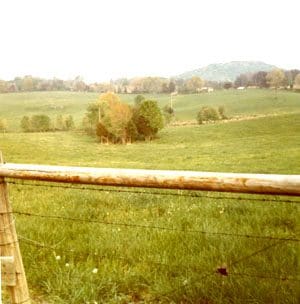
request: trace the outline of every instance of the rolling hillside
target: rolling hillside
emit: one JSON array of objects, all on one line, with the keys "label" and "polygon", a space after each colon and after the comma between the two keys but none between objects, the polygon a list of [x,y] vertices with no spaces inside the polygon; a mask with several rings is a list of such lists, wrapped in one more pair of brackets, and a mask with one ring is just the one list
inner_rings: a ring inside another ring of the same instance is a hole
[{"label": "rolling hillside", "polygon": [[177,76],[177,78],[181,78],[186,79],[196,76],[200,77],[206,80],[213,81],[234,81],[239,74],[250,73],[254,73],[260,71],[269,71],[277,67],[276,66],[268,64],[258,61],[231,61],[233,62],[211,64],[207,66],[197,69],[190,71],[185,72]]},{"label": "rolling hillside", "polygon": [[[249,90],[243,91],[229,90],[227,91],[216,91],[211,94],[196,94],[178,95],[173,98],[173,105],[175,112],[175,117],[177,121],[195,120],[196,114],[202,106],[212,106],[216,108],[219,106],[225,106],[226,115],[230,117],[237,117],[260,115],[275,115],[300,112],[299,94],[283,91],[278,92],[276,97],[274,92],[270,90]],[[21,119],[25,115],[29,116],[37,114],[46,114],[54,121],[58,115],[72,115],[77,128],[81,128],[81,123],[89,103],[97,101],[99,94],[93,93],[71,92],[31,92],[29,93],[22,93],[0,94],[0,117],[7,120],[9,132],[16,131],[21,131],[20,126]],[[157,100],[161,108],[170,102],[170,96],[165,94],[146,94],[146,98]],[[120,99],[132,105],[135,95],[131,94],[121,94]]]}]

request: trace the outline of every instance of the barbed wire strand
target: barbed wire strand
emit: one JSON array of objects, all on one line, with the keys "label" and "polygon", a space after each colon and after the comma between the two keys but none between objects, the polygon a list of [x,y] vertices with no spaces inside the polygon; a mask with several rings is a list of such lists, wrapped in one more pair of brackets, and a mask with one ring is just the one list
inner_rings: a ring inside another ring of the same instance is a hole
[{"label": "barbed wire strand", "polygon": [[172,231],[188,233],[196,233],[208,235],[214,235],[228,237],[235,237],[259,239],[275,240],[296,242],[300,242],[300,239],[292,237],[282,237],[264,236],[258,235],[242,234],[222,232],[213,232],[198,230],[191,230],[193,229],[185,230],[181,229],[162,226],[146,225],[130,223],[113,222],[94,220],[77,218],[67,217],[55,215],[50,215],[36,214],[27,212],[23,212],[16,210],[18,211],[13,211],[14,214],[27,216],[44,218],[54,220],[70,221],[79,222],[83,222],[93,224],[113,225],[118,226],[122,226],[134,228],[153,229],[168,231]]},{"label": "barbed wire strand", "polygon": [[263,247],[260,249],[255,251],[250,254],[245,256],[230,263],[229,264],[230,266],[228,267],[231,267],[235,265],[240,263],[241,262],[249,259],[255,256],[272,248],[282,244],[287,241],[282,239],[278,241]]},{"label": "barbed wire strand", "polygon": [[[155,261],[145,260],[140,260],[136,261],[135,259],[134,263],[143,263],[157,266],[161,266],[165,268],[167,267],[180,268],[191,270],[195,272],[199,273],[199,271],[204,272],[204,275],[197,279],[204,279],[209,276],[215,275],[217,272],[208,271],[199,267],[187,265],[176,265],[172,264],[172,265]],[[300,279],[292,277],[282,277],[277,275],[265,274],[264,275],[258,274],[253,274],[233,272],[229,272],[226,276],[238,276],[255,278],[264,279],[269,279],[274,280],[285,281],[300,282]],[[46,245],[29,239],[24,237],[21,238],[24,240],[30,245],[41,247],[45,249],[50,249],[54,251],[58,249],[51,246],[46,246]],[[129,263],[134,262],[130,259],[125,257],[115,256],[99,256],[95,256],[99,259],[114,259]],[[65,251],[58,251],[61,253],[70,253],[78,255],[79,254],[73,251],[69,251],[63,250]],[[175,274],[173,273],[177,271],[173,269],[165,269],[170,273]],[[86,253],[85,256],[92,254],[90,253]],[[82,252],[79,255],[83,256]],[[163,295],[169,294],[169,292],[165,294]],[[174,290],[171,291],[174,292]]]},{"label": "barbed wire strand", "polygon": [[[233,236],[251,238],[261,238],[280,241],[264,247],[242,258],[230,263],[230,267],[250,258],[282,243],[288,241],[294,241],[299,242],[299,239],[291,238],[282,238],[266,236],[259,236],[236,234],[203,231],[197,230],[181,230],[168,227],[164,227],[134,224],[109,222],[90,220],[49,215],[44,215],[28,213],[16,211],[15,213],[20,215],[35,216],[46,218],[66,220],[85,222],[92,223],[97,223],[109,225],[120,225],[130,227],[136,227],[150,229],[157,229],[185,232],[186,233],[193,232],[216,235]],[[99,191],[107,192],[128,193],[141,194],[154,195],[179,196],[214,199],[226,199],[224,200],[232,199],[237,200],[260,201],[291,203],[300,203],[300,202],[291,200],[284,200],[260,198],[252,198],[217,196],[208,196],[193,194],[174,193],[142,191],[137,191],[118,189],[103,189],[88,187],[80,187],[55,185],[35,184],[23,183],[9,182],[19,185],[51,187],[73,189]],[[300,281],[299,279],[276,276],[241,273],[234,272],[228,274],[235,276],[242,276],[255,278],[279,280],[284,281]],[[34,246],[55,250],[55,247],[49,246],[45,246],[44,244],[40,244],[34,241],[30,240],[31,242],[35,242]],[[156,265],[171,266],[164,263],[159,263],[151,261],[150,263]],[[218,272],[209,272],[202,277],[204,278]],[[150,261],[138,261],[143,262],[149,263]],[[107,258],[106,255],[100,258]],[[188,247],[186,242],[184,246]],[[123,257],[118,259],[124,260]],[[26,240],[23,236],[22,240]],[[129,259],[124,258],[128,261]]]},{"label": "barbed wire strand", "polygon": [[[199,267],[190,265],[186,265],[172,264],[172,265],[156,261],[150,260],[139,259],[134,261],[131,259],[126,257],[120,256],[111,256],[94,254],[90,252],[78,252],[71,250],[62,250],[56,247],[57,245],[58,244],[52,245],[47,245],[27,238],[23,236],[20,236],[20,240],[23,241],[28,244],[36,247],[61,253],[66,254],[64,255],[74,254],[78,257],[86,258],[88,256],[93,256],[93,258],[102,259],[112,259],[119,260],[124,262],[125,261],[129,263],[143,263],[157,266],[168,267],[182,268],[192,270],[197,272],[201,271],[205,270]],[[168,272],[170,272],[174,273],[174,269],[170,270],[167,269]]]},{"label": "barbed wire strand", "polygon": [[268,279],[284,281],[289,281],[300,282],[300,279],[289,277],[273,276],[267,275],[253,274],[241,273],[235,272],[231,272],[230,271],[229,276],[236,276],[249,277],[253,278]]},{"label": "barbed wire strand", "polygon": [[[233,272],[229,272],[229,275],[226,271],[226,276],[236,276],[249,277],[257,279],[267,279],[281,281],[285,281],[300,282],[300,280],[296,278],[290,277],[282,277],[275,275],[266,274],[262,275],[258,274],[252,274]],[[45,249],[62,252],[70,254],[76,254],[77,257],[79,255],[72,250],[66,251],[67,250],[62,251],[56,248],[57,244],[53,246],[43,244],[20,235],[20,239],[24,241],[28,244],[41,248]],[[187,265],[171,265],[164,263],[154,261],[144,260],[139,260],[138,262],[152,265],[159,266],[167,267],[167,271],[174,274],[174,269],[168,269],[168,267],[182,268],[187,269]],[[188,269],[198,273],[200,271],[205,273],[197,280],[203,280],[210,276],[212,276],[221,273],[217,271],[206,271],[197,267],[192,267],[188,266]],[[264,247],[261,249],[256,251],[250,255],[238,260],[231,264],[231,266],[239,263],[243,260],[248,259],[253,256],[261,253],[275,246],[284,242],[277,242],[277,243]],[[190,283],[184,285],[167,292],[159,295],[160,299],[164,297],[181,289],[182,287],[187,288]],[[132,263],[132,260],[124,257],[118,257],[114,256],[113,259],[115,259]],[[112,259],[112,257],[104,256],[97,256],[98,259],[105,259],[107,258]],[[89,256],[92,254],[89,252],[84,255]],[[82,252],[78,254],[82,256]],[[136,259],[134,262],[137,263]]]},{"label": "barbed wire strand", "polygon": [[[25,186],[38,187],[61,188],[65,189],[86,190],[104,192],[126,193],[135,194],[155,195],[164,196],[190,197],[195,198],[201,198],[223,200],[228,200],[249,201],[270,202],[279,203],[300,204],[300,201],[290,200],[285,199],[285,200],[280,199],[262,198],[248,198],[237,196],[238,197],[232,196],[215,196],[192,193],[183,193],[169,192],[147,191],[130,190],[120,189],[110,189],[112,188],[107,189],[90,187],[79,187],[57,184],[50,184],[28,183],[22,182],[8,181],[9,185],[10,184]],[[184,191],[189,191],[188,189]]]},{"label": "barbed wire strand", "polygon": [[[230,266],[228,267],[230,267],[250,258],[256,255],[266,251],[270,249],[271,248],[284,243],[284,241],[282,242],[276,242],[270,245],[264,247],[256,251],[255,251],[249,255],[245,256],[244,257],[233,262],[229,264]],[[231,273],[227,271],[227,267],[223,268],[217,268],[216,271],[212,272],[210,272],[205,276],[204,277],[200,279],[204,279],[210,275],[216,275],[216,274],[227,277],[231,275]],[[267,279],[267,277],[270,279],[275,279],[279,280],[278,277],[269,275],[264,278],[265,279]],[[178,290],[182,288],[180,287],[181,288],[176,288],[165,294],[166,295]],[[292,281],[296,281],[296,282],[300,281],[300,280],[293,278],[292,277]],[[255,278],[259,278],[259,275],[254,275],[251,277]],[[240,274],[241,276],[244,274],[238,273],[235,274]],[[286,279],[285,277],[285,280],[289,280],[291,279]],[[247,275],[250,276],[251,276],[251,274]],[[279,279],[282,280],[282,278]]]}]

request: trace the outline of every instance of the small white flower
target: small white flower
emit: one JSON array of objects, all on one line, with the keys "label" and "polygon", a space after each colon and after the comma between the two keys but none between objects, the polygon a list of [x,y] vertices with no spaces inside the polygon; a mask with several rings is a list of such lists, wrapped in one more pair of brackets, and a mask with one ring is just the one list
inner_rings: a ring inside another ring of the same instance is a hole
[{"label": "small white flower", "polygon": [[71,265],[68,263],[66,263],[65,266],[68,267]]},{"label": "small white flower", "polygon": [[61,260],[61,255],[60,257],[59,255],[55,257],[56,259],[57,260]]},{"label": "small white flower", "polygon": [[187,285],[188,284],[188,280],[186,278],[183,282],[183,285]]},{"label": "small white flower", "polygon": [[221,214],[225,213],[224,212],[224,208],[223,208],[218,212]]},{"label": "small white flower", "polygon": [[93,274],[97,274],[98,270],[97,268],[94,268],[92,271]]},{"label": "small white flower", "polygon": [[94,301],[94,304],[98,304],[98,302],[96,301]]}]

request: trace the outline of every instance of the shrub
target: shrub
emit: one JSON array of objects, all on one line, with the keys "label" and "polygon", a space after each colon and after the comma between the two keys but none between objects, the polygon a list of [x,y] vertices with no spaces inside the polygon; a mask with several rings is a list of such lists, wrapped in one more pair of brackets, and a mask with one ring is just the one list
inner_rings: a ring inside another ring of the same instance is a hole
[{"label": "shrub", "polygon": [[215,121],[220,119],[218,112],[213,108],[211,107],[202,107],[198,113],[197,116],[197,120],[199,124],[203,124],[203,122],[210,121]]},{"label": "shrub", "polygon": [[23,117],[20,124],[21,127],[24,132],[30,132],[31,130],[31,122],[29,117],[27,116],[23,116]]},{"label": "shrub", "polygon": [[33,115],[31,119],[31,126],[33,131],[39,132],[43,132],[50,131],[51,127],[51,121],[49,117],[49,116],[42,114],[40,115]]},{"label": "shrub", "polygon": [[145,100],[145,97],[144,96],[139,94],[140,95],[137,95],[134,99],[135,105],[138,106],[142,103],[141,102]]},{"label": "shrub", "polygon": [[75,126],[74,121],[72,115],[68,115],[65,120],[66,130],[71,130],[75,128]]},{"label": "shrub", "polygon": [[218,108],[218,112],[221,119],[227,119],[228,118],[225,114],[225,107],[223,106],[219,106]]},{"label": "shrub", "polygon": [[159,107],[158,106],[157,102],[153,100],[144,100],[139,106],[135,114],[135,122],[138,132],[146,139],[150,139],[154,137],[157,133],[159,130],[163,128],[163,116]]}]

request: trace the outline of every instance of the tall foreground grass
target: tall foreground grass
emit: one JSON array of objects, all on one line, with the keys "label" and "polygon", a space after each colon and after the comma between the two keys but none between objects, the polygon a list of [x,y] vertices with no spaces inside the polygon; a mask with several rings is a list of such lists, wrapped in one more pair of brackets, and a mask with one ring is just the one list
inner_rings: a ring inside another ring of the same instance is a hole
[{"label": "tall foreground grass", "polygon": [[[145,193],[115,192],[116,188],[105,188],[101,190],[59,188],[46,186],[13,184],[21,182],[12,180],[10,186],[10,199],[13,205],[22,252],[32,297],[36,300],[42,298],[48,303],[257,303],[299,303],[299,242],[284,239],[299,239],[299,198],[260,197],[262,200],[252,200],[258,196],[208,193],[196,193],[202,197],[184,196],[187,192],[158,190],[163,194],[152,194],[153,190],[139,189]],[[165,129],[158,140],[151,143],[138,143],[127,146],[102,146],[93,139],[78,133],[63,133],[31,134],[11,133],[1,135],[0,144],[6,161],[10,162],[111,167],[165,169],[181,169],[206,171],[299,174],[299,156],[300,132],[299,115],[292,114],[249,121],[233,122],[226,124],[171,128]],[[296,202],[282,202],[278,200],[292,200]]]},{"label": "tall foreground grass", "polygon": [[[160,194],[148,194],[154,190],[137,190],[145,193],[110,192],[111,188],[104,191],[60,188],[28,185],[11,184],[11,197],[17,218],[17,224],[28,280],[33,293],[41,294],[51,303],[230,303],[254,302],[259,303],[296,303],[299,296],[299,243],[288,239],[299,239],[299,199],[293,198],[294,203],[279,201],[285,198],[264,197],[260,200],[252,200],[254,196],[200,193],[202,197],[184,197],[190,192],[164,191]],[[220,268],[226,269],[227,277],[216,272]]]}]

